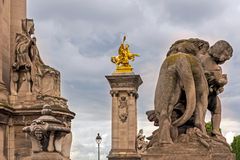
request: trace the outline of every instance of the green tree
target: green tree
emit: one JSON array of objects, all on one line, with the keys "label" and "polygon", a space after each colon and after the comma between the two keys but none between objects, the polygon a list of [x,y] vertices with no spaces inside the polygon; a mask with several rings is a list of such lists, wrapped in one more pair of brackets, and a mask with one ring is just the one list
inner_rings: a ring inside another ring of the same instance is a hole
[{"label": "green tree", "polygon": [[211,122],[207,122],[205,125],[206,130],[209,135],[211,134],[212,130],[212,123]]},{"label": "green tree", "polygon": [[[209,135],[213,134],[211,133],[212,131],[212,123],[210,121],[206,123],[205,126],[206,130],[208,134]],[[220,127],[220,131],[221,133],[221,129]]]},{"label": "green tree", "polygon": [[240,135],[239,135],[235,137],[234,138],[234,139],[232,143],[231,144],[232,149],[233,151],[236,155],[236,160],[240,160]]}]

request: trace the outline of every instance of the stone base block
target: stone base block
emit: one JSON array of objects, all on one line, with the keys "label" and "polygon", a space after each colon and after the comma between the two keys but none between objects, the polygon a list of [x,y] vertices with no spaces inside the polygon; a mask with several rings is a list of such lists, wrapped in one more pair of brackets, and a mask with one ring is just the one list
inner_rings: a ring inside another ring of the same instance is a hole
[{"label": "stone base block", "polygon": [[220,154],[200,155],[202,154],[166,154],[162,153],[164,154],[146,154],[142,155],[142,156],[141,160],[179,160],[177,159],[182,160],[235,160],[235,155],[231,153],[227,154],[226,153]]},{"label": "stone base block", "polygon": [[141,160],[141,158],[136,156],[136,157],[125,156],[113,157],[109,157],[108,155],[108,160]]},{"label": "stone base block", "polygon": [[171,144],[160,146],[153,146],[149,148],[146,152],[141,155],[141,160],[235,160],[235,154],[232,153],[228,145],[224,143],[218,142],[217,142],[212,139],[211,141],[208,141],[208,146],[206,140],[204,144],[204,142],[196,141],[185,143],[181,143]]},{"label": "stone base block", "polygon": [[142,160],[235,160],[235,154],[232,153],[229,145],[226,141],[224,137],[209,136],[204,134],[197,128],[189,128],[186,134],[182,134],[178,136],[175,140],[173,144],[163,144],[158,143],[158,140],[155,135],[155,139],[152,139],[152,141],[151,146],[147,149],[145,153],[142,154]]},{"label": "stone base block", "polygon": [[66,158],[59,154],[60,153],[52,152],[42,152],[40,153],[34,153],[32,156],[23,158],[23,160],[71,160],[68,158]]},{"label": "stone base block", "polygon": [[141,160],[141,156],[135,152],[114,152],[112,150],[108,156],[108,160]]}]

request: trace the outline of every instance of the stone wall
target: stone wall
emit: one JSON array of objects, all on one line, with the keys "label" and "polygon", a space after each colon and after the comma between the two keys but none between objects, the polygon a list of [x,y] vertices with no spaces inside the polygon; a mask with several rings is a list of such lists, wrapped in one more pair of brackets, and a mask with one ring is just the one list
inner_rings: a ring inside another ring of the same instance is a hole
[{"label": "stone wall", "polygon": [[10,66],[12,59],[9,57],[13,57],[14,51],[15,37],[16,33],[21,31],[21,19],[26,18],[26,0],[0,0],[0,49],[0,82],[4,82],[7,88],[9,89],[10,83]]}]

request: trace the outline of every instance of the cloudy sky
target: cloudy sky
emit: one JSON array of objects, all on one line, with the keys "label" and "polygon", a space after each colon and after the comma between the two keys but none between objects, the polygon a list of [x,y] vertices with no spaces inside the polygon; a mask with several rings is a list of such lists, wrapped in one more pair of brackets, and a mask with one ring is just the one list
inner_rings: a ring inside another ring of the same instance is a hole
[{"label": "cloudy sky", "polygon": [[239,19],[240,11],[240,0],[199,0],[197,1],[189,0],[78,0],[28,0],[28,18],[33,18],[35,21],[37,42],[43,59],[45,63],[59,70],[62,75],[62,95],[69,100],[70,109],[77,114],[72,124],[74,138],[72,150],[72,160],[95,160],[97,155],[97,146],[95,140],[96,135],[98,132],[102,135],[103,141],[101,145],[102,160],[105,160],[110,150],[111,132],[111,97],[109,93],[110,88],[108,83],[104,76],[109,75],[114,71],[115,67],[110,61],[110,57],[117,54],[118,47],[122,39],[123,35],[127,34],[127,43],[129,43],[131,51],[142,55],[133,64],[135,73],[141,75],[143,82],[139,89],[138,110],[138,128],[143,128],[145,133],[149,135],[153,129],[152,124],[146,120],[145,112],[153,108],[153,97],[160,66],[170,45],[175,41],[182,38],[197,37],[208,41],[212,45],[218,40],[222,39],[226,40],[233,46],[234,54],[232,59],[223,65],[223,71],[228,74],[229,84],[225,87],[225,91],[221,94],[223,115],[221,128],[224,134],[229,137],[240,134],[240,109],[239,105],[240,95],[240,78],[239,73],[240,63],[240,23]]}]

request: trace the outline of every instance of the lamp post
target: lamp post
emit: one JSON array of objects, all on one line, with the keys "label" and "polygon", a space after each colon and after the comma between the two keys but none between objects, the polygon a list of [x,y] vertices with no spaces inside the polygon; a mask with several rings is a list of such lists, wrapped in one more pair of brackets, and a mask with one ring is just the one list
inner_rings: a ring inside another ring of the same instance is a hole
[{"label": "lamp post", "polygon": [[98,133],[96,138],[96,142],[98,145],[98,160],[100,160],[100,144],[102,140],[102,139],[99,133]]}]

